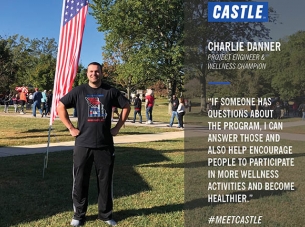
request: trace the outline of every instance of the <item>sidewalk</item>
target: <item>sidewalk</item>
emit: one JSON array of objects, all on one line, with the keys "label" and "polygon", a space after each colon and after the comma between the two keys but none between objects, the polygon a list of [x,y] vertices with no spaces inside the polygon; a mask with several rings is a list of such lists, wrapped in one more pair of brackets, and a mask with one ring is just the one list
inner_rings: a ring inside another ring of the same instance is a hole
[{"label": "sidewalk", "polygon": [[[176,129],[178,130],[174,132],[167,132],[147,135],[147,134],[136,135],[116,136],[114,138],[114,143],[117,144],[135,143],[167,140],[176,139],[187,137],[204,137],[211,133],[225,133],[229,134],[236,133],[236,131],[224,130],[208,130],[208,127],[198,126],[185,124],[185,130]],[[10,147],[6,147],[0,148],[0,157],[6,157],[10,156],[31,154],[44,153],[47,151],[47,144],[38,144],[34,145],[20,146]],[[239,130],[238,133],[253,133],[251,134],[260,133],[264,134],[271,133],[277,133],[281,135],[281,139],[285,139],[297,141],[305,141],[305,134],[299,134],[279,132],[269,131],[247,131]],[[66,142],[50,143],[49,148],[49,152],[55,152],[68,150],[72,150],[74,146],[74,141]],[[150,125],[135,123],[132,124],[130,120],[125,123],[126,126],[130,125],[133,126],[153,127],[166,128],[167,123],[156,122]],[[289,122],[284,122],[284,128],[305,125],[305,121],[301,121]],[[29,114],[24,115],[10,115],[12,116],[33,117]],[[76,118],[71,117],[71,121],[76,121]]]},{"label": "sidewalk", "polygon": [[[151,134],[129,135],[124,136],[119,135],[114,137],[114,144],[137,143],[142,142],[146,142],[168,140],[175,139],[184,138],[184,131],[179,129],[176,130],[178,131]],[[31,154],[44,153],[47,151],[47,144],[35,144],[33,145],[20,146],[8,147],[4,147],[0,148],[0,158],[3,157]],[[69,142],[65,142],[51,143],[49,145],[49,152],[55,152],[68,150],[72,150],[74,146],[74,140]],[[154,124],[146,125],[145,123],[141,124],[137,123],[131,123],[131,119],[124,123],[127,128],[128,125],[135,126],[167,128],[166,123],[154,122]],[[20,114],[9,115],[12,116],[28,118],[32,118],[32,114],[18,115]],[[71,121],[76,121],[77,118],[70,117]],[[8,116],[1,113],[0,116]],[[56,120],[60,120],[57,117]]]}]

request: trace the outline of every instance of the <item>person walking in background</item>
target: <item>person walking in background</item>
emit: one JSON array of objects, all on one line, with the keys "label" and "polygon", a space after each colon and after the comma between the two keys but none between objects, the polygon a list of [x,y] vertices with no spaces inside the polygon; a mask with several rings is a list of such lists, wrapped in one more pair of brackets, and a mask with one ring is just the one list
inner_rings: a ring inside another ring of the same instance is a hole
[{"label": "person walking in background", "polygon": [[71,116],[76,117],[77,117],[77,109],[75,107],[73,110],[73,115]]},{"label": "person walking in background", "polygon": [[142,123],[142,117],[141,112],[142,102],[140,98],[139,99],[139,94],[137,94],[135,99],[134,102],[134,117],[132,123],[135,123],[136,119],[136,115],[138,114],[140,119],[139,118],[139,123]]},{"label": "person walking in background", "polygon": [[41,91],[42,96],[41,100],[42,118],[44,114],[46,117],[47,113],[47,96],[46,91],[45,89],[42,93]]},{"label": "person walking in background", "polygon": [[281,119],[281,112],[282,106],[278,100],[276,103],[275,109],[276,119]]},{"label": "person walking in background", "polygon": [[305,102],[304,102],[299,106],[299,110],[302,114],[302,120],[305,120]]},{"label": "person walking in background", "polygon": [[49,90],[47,96],[47,115],[50,115],[52,105],[53,95],[52,90]]},{"label": "person walking in background", "polygon": [[114,114],[116,114],[119,120],[120,116],[120,113],[119,115],[118,108],[114,106],[112,108],[112,114],[111,121],[115,120],[114,119]]},{"label": "person walking in background", "polygon": [[184,99],[182,98],[180,98],[179,103],[177,110],[178,115],[178,119],[180,126],[179,124],[178,128],[182,128],[183,129],[184,127],[183,118],[185,114],[185,110]]},{"label": "person walking in background", "polygon": [[9,104],[11,100],[11,97],[9,95],[5,95],[3,102],[4,102],[4,113],[9,113]]},{"label": "person walking in background", "polygon": [[294,118],[296,116],[298,116],[298,105],[296,101],[295,100],[292,106],[293,114]]},{"label": "person walking in background", "polygon": [[145,100],[146,116],[146,120],[147,118],[146,124],[153,124],[153,120],[152,113],[155,100],[154,96],[153,91],[152,89],[148,89],[146,94],[145,96]]},{"label": "person walking in background", "polygon": [[38,88],[35,88],[35,91],[33,95],[33,99],[32,112],[33,116],[36,117],[36,108],[38,109],[41,115],[42,118],[43,116],[43,114],[41,108],[41,103],[42,95]]},{"label": "person walking in background", "polygon": [[[114,163],[114,151],[113,136],[117,135],[127,119],[130,111],[130,107],[129,100],[121,94],[119,90],[102,82],[102,67],[98,62],[93,62],[88,65],[87,72],[88,83],[76,87],[61,98],[57,108],[59,118],[68,129],[70,133],[75,139],[75,145],[73,153],[73,184],[72,195],[74,211],[74,215],[70,225],[75,226],[81,226],[85,224],[86,215],[88,204],[88,198],[90,175],[93,163],[95,166],[98,189],[98,218],[109,225],[113,226],[117,225],[112,216],[113,210],[112,182]],[[115,126],[111,129],[111,114],[113,106],[123,109],[122,110],[120,117]],[[78,124],[76,128],[70,120],[67,108],[76,108],[78,112]]]},{"label": "person walking in background", "polygon": [[29,93],[28,98],[27,100],[28,104],[26,109],[31,110],[32,109],[33,101],[33,94],[31,93]]},{"label": "person walking in background", "polygon": [[12,99],[15,113],[19,112],[18,106],[19,100],[19,96],[20,95],[16,94],[15,95]]},{"label": "person walking in background", "polygon": [[178,128],[180,128],[181,127],[179,122],[177,110],[179,103],[179,101],[175,94],[173,94],[171,99],[170,102],[172,106],[172,112],[170,121],[169,125],[166,126],[171,127],[172,127],[174,123],[174,119],[177,118],[178,122]]},{"label": "person walking in background", "polygon": [[19,96],[20,94],[20,101],[19,99],[20,103],[20,114],[25,114],[24,107],[26,105],[27,101],[27,95],[26,97],[27,92],[26,88],[23,88],[20,93]]}]

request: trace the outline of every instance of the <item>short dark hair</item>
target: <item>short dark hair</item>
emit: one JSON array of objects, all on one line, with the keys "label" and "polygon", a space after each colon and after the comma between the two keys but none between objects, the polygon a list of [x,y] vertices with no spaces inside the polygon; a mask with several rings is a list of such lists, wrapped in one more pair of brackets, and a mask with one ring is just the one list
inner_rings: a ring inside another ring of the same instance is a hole
[{"label": "short dark hair", "polygon": [[100,70],[102,70],[102,65],[100,63],[96,62],[92,62],[88,64],[88,68],[90,65],[95,65],[99,66]]}]

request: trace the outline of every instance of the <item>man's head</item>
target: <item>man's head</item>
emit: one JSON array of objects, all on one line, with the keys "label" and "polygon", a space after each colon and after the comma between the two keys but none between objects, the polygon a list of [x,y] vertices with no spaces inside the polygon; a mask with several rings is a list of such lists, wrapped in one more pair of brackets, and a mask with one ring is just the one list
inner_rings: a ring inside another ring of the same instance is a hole
[{"label": "man's head", "polygon": [[174,93],[172,96],[173,99],[176,99],[176,95]]},{"label": "man's head", "polygon": [[89,81],[89,85],[92,87],[99,87],[101,85],[102,75],[102,65],[97,62],[92,62],[88,65],[87,70],[87,77]]}]

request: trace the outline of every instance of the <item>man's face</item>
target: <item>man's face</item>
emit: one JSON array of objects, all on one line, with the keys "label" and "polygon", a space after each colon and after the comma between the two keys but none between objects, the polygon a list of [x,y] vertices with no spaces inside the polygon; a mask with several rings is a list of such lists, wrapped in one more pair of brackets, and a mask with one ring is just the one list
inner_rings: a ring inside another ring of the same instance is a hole
[{"label": "man's face", "polygon": [[176,97],[177,96],[173,95],[173,99],[176,99]]},{"label": "man's face", "polygon": [[95,84],[95,83],[99,83],[101,81],[102,75],[100,67],[97,65],[89,65],[87,71],[87,75],[89,82]]}]

